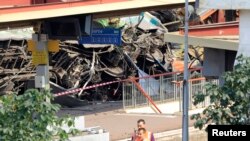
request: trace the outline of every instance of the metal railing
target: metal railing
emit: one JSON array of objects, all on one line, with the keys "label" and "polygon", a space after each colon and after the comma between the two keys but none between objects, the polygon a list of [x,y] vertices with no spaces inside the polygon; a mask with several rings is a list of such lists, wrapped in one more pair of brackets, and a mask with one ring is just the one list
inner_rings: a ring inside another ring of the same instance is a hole
[{"label": "metal railing", "polygon": [[[137,79],[140,84],[144,90],[156,104],[166,103],[169,102],[173,102],[175,101],[180,103],[180,110],[181,112],[183,90],[182,85],[183,75],[178,72],[174,73],[173,73],[154,76],[150,76],[145,78],[141,78]],[[129,109],[142,107],[149,106],[150,104],[147,99],[135,86],[132,82],[123,82],[123,105],[124,109]],[[200,73],[196,75],[196,78],[192,79],[189,80],[189,84],[190,104],[190,109],[197,108],[192,105],[193,99],[193,95],[200,91],[205,92],[204,87],[204,85],[208,82]],[[206,99],[204,103],[198,105],[198,107],[203,107],[209,104],[210,103],[209,99]],[[212,82],[218,84],[218,80],[209,80]],[[201,70],[197,70],[200,71],[201,73]]]},{"label": "metal railing", "polygon": [[[205,107],[209,105],[210,103],[210,99],[209,97],[205,97],[205,100],[201,103],[197,105],[193,105],[194,100],[193,97],[194,95],[198,93],[202,93],[205,94],[206,92],[205,88],[203,87],[208,83],[212,83],[218,85],[219,85],[219,83],[218,79],[213,79],[207,80],[203,77],[199,77],[201,78],[190,79],[189,82],[189,87],[188,85],[189,93],[189,109],[192,109]],[[182,107],[183,87],[182,81],[181,81],[177,83],[176,84],[178,88],[178,92],[180,96],[179,98],[180,108],[179,106],[179,111],[182,111]]]}]

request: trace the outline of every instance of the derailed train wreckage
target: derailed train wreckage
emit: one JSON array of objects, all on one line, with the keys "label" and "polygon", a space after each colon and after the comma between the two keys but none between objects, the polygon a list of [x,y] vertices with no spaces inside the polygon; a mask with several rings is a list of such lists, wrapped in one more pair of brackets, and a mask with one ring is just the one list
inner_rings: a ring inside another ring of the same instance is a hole
[{"label": "derailed train wreckage", "polygon": [[[60,52],[50,54],[50,77],[52,92],[54,93],[71,89],[86,87],[87,86],[109,81],[126,79],[130,76],[138,76],[138,68],[148,74],[156,74],[173,71],[172,61],[175,57],[172,45],[163,41],[163,34],[162,29],[159,28],[147,30],[142,29],[137,25],[124,26],[123,30],[122,39],[123,43],[122,46],[106,45],[82,45],[72,41],[60,41]],[[27,40],[23,38],[1,38],[0,43],[0,95],[16,92],[21,95],[26,89],[33,87],[34,84],[35,68],[32,64],[31,53],[27,51]],[[122,97],[122,83],[116,83],[104,87],[100,87],[79,92],[69,97],[64,99],[55,99],[59,102],[67,106],[77,106],[75,100],[84,101],[88,101],[99,100],[103,101],[120,100]],[[168,22],[172,22],[180,20],[172,11],[168,11],[166,16],[163,12],[161,21]],[[181,23],[177,22],[177,23],[168,28],[173,31],[177,30]],[[153,13],[159,18],[159,14]]]}]

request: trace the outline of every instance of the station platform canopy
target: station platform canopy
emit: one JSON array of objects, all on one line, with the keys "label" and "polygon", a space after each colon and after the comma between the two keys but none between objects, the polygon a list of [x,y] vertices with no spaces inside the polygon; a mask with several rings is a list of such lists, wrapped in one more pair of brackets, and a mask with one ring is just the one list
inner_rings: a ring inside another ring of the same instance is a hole
[{"label": "station platform canopy", "polygon": [[[0,8],[0,29],[11,27],[22,26],[28,25],[32,22],[41,20],[46,19],[58,17],[73,16],[87,14],[92,14],[94,19],[99,18],[115,17],[120,16],[134,15],[138,14],[143,11],[159,10],[166,9],[176,8],[180,7],[184,7],[185,0],[126,0],[112,0],[116,2],[111,2],[103,3],[102,0],[90,0],[86,1],[80,1],[60,3],[55,3],[38,5],[34,5],[15,7]],[[190,4],[195,2],[195,0],[189,0]]]}]

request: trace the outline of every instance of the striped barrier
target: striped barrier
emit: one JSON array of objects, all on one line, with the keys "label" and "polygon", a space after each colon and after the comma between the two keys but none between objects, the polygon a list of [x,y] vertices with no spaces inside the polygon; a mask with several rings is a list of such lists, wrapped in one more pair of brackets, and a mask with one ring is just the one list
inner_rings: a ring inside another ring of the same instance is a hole
[{"label": "striped barrier", "polygon": [[[102,83],[89,86],[88,86],[84,88],[79,88],[71,90],[69,90],[62,92],[54,94],[54,97],[69,95],[80,91],[83,90],[85,90],[99,87],[108,85],[116,83],[129,81],[132,82],[131,78],[127,78],[129,79],[119,80],[106,82]],[[144,79],[157,77],[171,75],[181,73],[183,73],[183,71],[179,71],[175,72],[171,72],[159,74],[152,75],[141,77],[133,77],[133,81],[135,80]],[[201,68],[197,68],[193,69],[190,69],[190,71],[195,71],[203,69]]]},{"label": "striped barrier", "polygon": [[107,82],[93,85],[85,87],[86,88],[79,88],[71,90],[65,91],[66,92],[61,92],[53,95],[55,96],[53,97],[63,96],[78,92],[82,90],[85,90],[94,88],[108,85],[121,82],[128,80],[126,79],[127,80],[123,80],[113,81]]}]

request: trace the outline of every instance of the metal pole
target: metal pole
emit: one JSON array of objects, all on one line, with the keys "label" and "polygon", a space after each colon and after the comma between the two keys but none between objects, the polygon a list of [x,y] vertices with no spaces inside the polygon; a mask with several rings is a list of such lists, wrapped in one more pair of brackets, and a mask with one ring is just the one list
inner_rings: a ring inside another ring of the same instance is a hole
[{"label": "metal pole", "polygon": [[184,54],[184,73],[183,90],[183,111],[182,128],[182,141],[188,141],[189,139],[188,125],[188,121],[189,117],[188,118],[189,103],[189,99],[188,82],[188,49],[188,26],[189,15],[188,4],[188,0],[185,0],[185,37],[184,35],[185,39],[184,44],[185,45]]},{"label": "metal pole", "polygon": [[[33,62],[36,65],[35,87],[35,88],[39,88],[42,91],[50,90],[49,75],[49,63],[48,40],[48,36],[45,34],[32,34],[32,39],[35,43],[36,44],[35,49],[36,50],[32,52]],[[49,102],[49,99],[48,98],[45,100]]]}]

